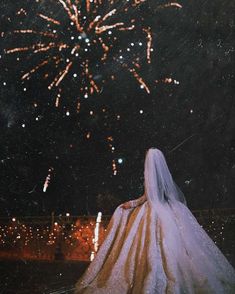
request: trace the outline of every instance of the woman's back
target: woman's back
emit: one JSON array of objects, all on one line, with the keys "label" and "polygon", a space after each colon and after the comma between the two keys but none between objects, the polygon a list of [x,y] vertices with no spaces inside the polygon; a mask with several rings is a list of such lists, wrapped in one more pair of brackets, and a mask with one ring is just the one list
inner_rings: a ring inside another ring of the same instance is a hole
[{"label": "woman's back", "polygon": [[235,293],[235,271],[222,253],[199,224],[187,207],[184,196],[174,182],[169,171],[163,155],[159,149],[151,149],[146,153],[145,166],[145,193],[141,197],[118,206],[115,211],[108,226],[106,237],[95,258],[91,263],[85,273],[76,284],[76,294],[83,293],[141,294],[186,293]]}]

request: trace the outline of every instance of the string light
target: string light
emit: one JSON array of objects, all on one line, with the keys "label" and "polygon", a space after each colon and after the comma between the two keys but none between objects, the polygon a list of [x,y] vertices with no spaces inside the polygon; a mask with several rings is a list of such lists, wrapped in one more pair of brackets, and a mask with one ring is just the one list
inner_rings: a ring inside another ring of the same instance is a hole
[{"label": "string light", "polygon": [[[18,254],[19,258],[43,259],[53,259],[56,246],[58,239],[63,243],[63,252],[67,259],[92,260],[99,249],[105,237],[107,227],[110,219],[102,219],[102,212],[98,213],[97,217],[78,217],[74,223],[72,216],[69,220],[70,225],[68,228],[68,212],[58,221],[54,221],[51,228],[49,225],[50,219],[45,226],[45,219],[32,219],[32,224],[26,223],[22,219],[14,217],[10,218],[8,223],[4,223],[0,224],[0,257],[9,254],[9,257]],[[199,211],[199,220],[201,225],[215,242],[217,245],[225,250],[224,246],[231,237],[235,220],[233,211],[229,210],[220,215],[219,213],[213,212],[208,213],[208,211],[202,213]],[[9,251],[9,244],[11,244],[11,248]]]}]

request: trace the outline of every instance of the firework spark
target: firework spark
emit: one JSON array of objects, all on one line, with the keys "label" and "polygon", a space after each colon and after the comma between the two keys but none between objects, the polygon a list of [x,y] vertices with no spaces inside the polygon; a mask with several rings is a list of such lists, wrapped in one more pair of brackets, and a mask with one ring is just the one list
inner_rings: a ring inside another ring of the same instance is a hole
[{"label": "firework spark", "polygon": [[157,80],[154,82],[159,83],[172,84],[172,83],[178,85],[179,83],[179,81],[171,78],[165,78],[161,80]]},{"label": "firework spark", "polygon": [[[51,80],[48,81],[48,90],[57,89],[57,94],[55,102],[56,107],[60,105],[61,88],[64,80],[72,76],[73,81],[78,84],[83,97],[86,98],[94,93],[100,93],[103,84],[114,78],[113,73],[109,73],[105,78],[100,66],[105,66],[109,62],[114,61],[128,72],[147,93],[150,93],[150,89],[147,83],[141,75],[142,63],[151,64],[151,53],[153,49],[153,41],[151,28],[145,25],[142,18],[137,15],[135,17],[137,7],[147,2],[147,0],[132,0],[123,2],[111,0],[88,0],[84,1],[80,0],[54,0],[47,3],[48,7],[47,12],[42,11],[35,16],[47,25],[45,30],[40,30],[32,28],[28,28],[16,29],[11,33],[15,35],[29,35],[36,40],[25,46],[6,49],[5,54],[28,53],[38,57],[35,66],[21,76],[22,80],[28,79],[39,70],[43,68],[48,72],[43,77]],[[158,6],[158,8],[172,7],[181,8],[180,4],[174,2]],[[23,8],[15,14],[18,15],[23,12],[26,17],[27,13]],[[144,48],[146,59],[142,58],[143,52],[142,48]],[[53,13],[59,9],[63,14]],[[77,108],[80,109],[80,101]],[[138,34],[138,41],[135,40]],[[50,68],[54,68],[53,73]]]},{"label": "firework spark", "polygon": [[46,177],[43,187],[43,192],[45,193],[46,192],[48,187],[51,180],[51,173],[53,172],[54,168],[52,167],[50,168],[49,168],[47,177]]}]

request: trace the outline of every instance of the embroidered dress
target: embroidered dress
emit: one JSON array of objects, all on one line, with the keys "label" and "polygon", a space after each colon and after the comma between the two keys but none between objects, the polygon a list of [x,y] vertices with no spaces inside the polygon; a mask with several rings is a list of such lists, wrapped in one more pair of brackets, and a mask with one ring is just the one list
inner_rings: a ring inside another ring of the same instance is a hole
[{"label": "embroidered dress", "polygon": [[164,294],[190,294],[235,293],[235,270],[220,250],[197,221],[188,208],[183,194],[173,180],[167,166],[164,156],[160,150],[152,148],[147,151],[145,162],[145,194],[138,199],[129,201],[130,209],[122,209],[122,204],[117,207],[108,225],[106,237],[96,256],[77,283],[75,293],[94,294]]}]

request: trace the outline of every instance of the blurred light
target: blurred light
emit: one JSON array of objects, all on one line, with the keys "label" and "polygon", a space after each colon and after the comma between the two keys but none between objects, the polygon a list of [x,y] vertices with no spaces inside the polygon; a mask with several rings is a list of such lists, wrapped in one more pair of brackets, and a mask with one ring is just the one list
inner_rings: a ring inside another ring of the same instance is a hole
[{"label": "blurred light", "polygon": [[122,164],[123,163],[123,159],[121,158],[119,158],[118,161],[119,164]]}]

